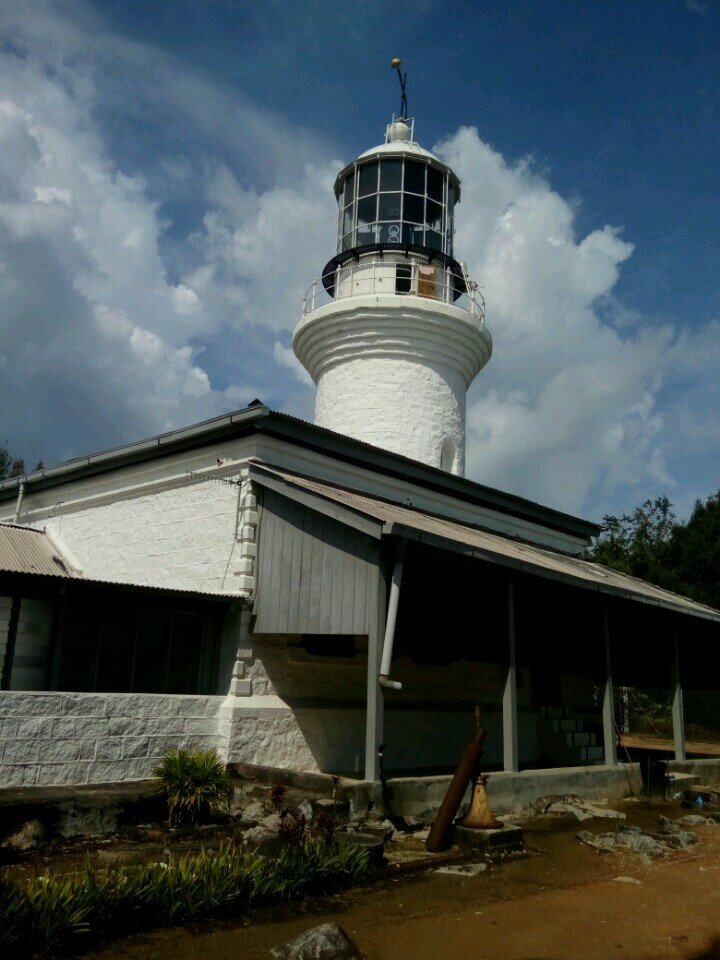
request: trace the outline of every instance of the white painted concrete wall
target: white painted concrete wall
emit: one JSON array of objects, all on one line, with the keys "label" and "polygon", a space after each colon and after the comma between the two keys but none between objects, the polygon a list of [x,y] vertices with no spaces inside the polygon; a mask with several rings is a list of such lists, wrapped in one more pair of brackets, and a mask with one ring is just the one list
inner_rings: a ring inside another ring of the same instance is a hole
[{"label": "white painted concrete wall", "polygon": [[168,749],[194,746],[200,749],[214,748],[217,744],[218,717],[223,697],[138,694],[84,694],[1,691],[0,696],[0,788],[25,785],[60,785],[115,782],[147,778],[158,761]]}]

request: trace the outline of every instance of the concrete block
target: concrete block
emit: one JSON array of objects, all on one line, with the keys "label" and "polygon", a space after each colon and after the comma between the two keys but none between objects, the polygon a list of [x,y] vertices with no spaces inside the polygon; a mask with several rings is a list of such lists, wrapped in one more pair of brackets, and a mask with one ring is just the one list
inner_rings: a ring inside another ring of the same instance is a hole
[{"label": "concrete block", "polygon": [[23,766],[12,764],[0,764],[0,783],[5,788],[10,787],[21,786],[23,781]]},{"label": "concrete block", "polygon": [[109,737],[101,739],[97,742],[95,760],[99,761],[114,760],[121,760],[123,752],[123,741],[121,737]]},{"label": "concrete block", "polygon": [[148,721],[142,718],[120,717],[114,717],[109,720],[108,727],[108,734],[110,737],[133,736],[139,736],[146,732],[146,726]]},{"label": "concrete block", "polygon": [[18,740],[34,738],[47,739],[51,739],[53,734],[53,721],[51,717],[31,717],[27,720],[21,720],[18,726],[17,736]]},{"label": "concrete block", "polygon": [[79,742],[76,740],[48,740],[46,741],[40,741],[38,758],[40,762],[47,763],[54,765],[64,762],[74,761],[79,758]]},{"label": "concrete block", "polygon": [[96,749],[98,741],[95,739],[83,739],[78,741],[78,759],[88,761],[94,760],[96,755]]},{"label": "concrete block", "polygon": [[87,717],[91,716],[98,717],[106,716],[107,700],[105,697],[98,695],[84,695],[64,694],[62,702],[62,716]]},{"label": "concrete block", "polygon": [[125,737],[123,740],[123,759],[146,758],[150,740],[146,737]]},{"label": "concrete block", "polygon": [[53,720],[52,737],[56,739],[72,739],[75,735],[75,727],[76,721],[71,718],[61,718]]},{"label": "concrete block", "polygon": [[504,826],[498,829],[488,830],[473,829],[456,825],[454,832],[453,841],[462,849],[481,853],[491,858],[506,853],[523,851],[523,829],[518,826]]},{"label": "concrete block", "polygon": [[6,764],[10,763],[19,764],[35,762],[39,759],[40,742],[31,740],[15,740],[13,741],[5,741],[3,753],[3,763]]},{"label": "concrete block", "polygon": [[250,679],[246,679],[235,677],[233,677],[230,683],[229,693],[234,696],[239,697],[248,697],[253,695],[253,681]]},{"label": "concrete block", "polygon": [[179,735],[162,736],[150,737],[148,740],[148,746],[147,757],[161,759],[168,751],[179,749],[183,741],[183,737]]},{"label": "concrete block", "polygon": [[0,720],[0,736],[4,739],[15,739],[17,736],[17,732],[21,721],[17,718],[8,718],[6,719]]},{"label": "concrete block", "polygon": [[108,736],[109,733],[110,721],[104,717],[83,717],[75,720],[75,736],[79,738],[99,738]]},{"label": "concrete block", "polygon": [[203,719],[189,718],[184,721],[184,728],[183,733],[186,735],[198,735],[202,736],[206,735],[210,732],[209,727],[208,720],[204,718]]}]

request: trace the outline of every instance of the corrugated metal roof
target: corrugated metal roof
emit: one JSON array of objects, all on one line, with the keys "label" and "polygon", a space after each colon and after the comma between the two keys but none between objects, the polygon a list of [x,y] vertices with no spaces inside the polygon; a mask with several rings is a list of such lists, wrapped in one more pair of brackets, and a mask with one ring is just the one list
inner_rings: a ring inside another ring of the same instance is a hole
[{"label": "corrugated metal roof", "polygon": [[383,522],[385,533],[401,535],[414,530],[416,539],[432,544],[433,540],[457,543],[469,548],[479,558],[588,588],[667,608],[674,611],[720,622],[720,612],[683,596],[592,562],[493,533],[446,518],[429,514],[411,507],[381,500],[362,492],[338,487],[302,475],[292,474],[267,464],[255,462],[253,467],[279,478],[287,484],[301,489]]},{"label": "corrugated metal roof", "polygon": [[79,578],[46,535],[44,531],[0,522],[0,571],[5,572],[42,575],[75,579]]}]

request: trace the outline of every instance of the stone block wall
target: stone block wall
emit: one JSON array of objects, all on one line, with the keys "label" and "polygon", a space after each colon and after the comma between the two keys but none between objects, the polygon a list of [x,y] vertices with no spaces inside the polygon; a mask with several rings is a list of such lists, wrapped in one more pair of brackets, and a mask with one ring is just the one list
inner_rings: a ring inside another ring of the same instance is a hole
[{"label": "stone block wall", "polygon": [[238,475],[220,481],[212,478],[142,495],[117,495],[112,501],[74,509],[69,505],[43,524],[62,548],[70,552],[83,571],[84,576],[104,580],[204,591],[241,591],[247,584],[248,564],[240,543],[243,536]]},{"label": "stone block wall", "polygon": [[140,780],[149,777],[154,766],[167,750],[181,747],[214,748],[218,747],[218,717],[224,698],[220,696],[180,696],[153,694],[101,694],[4,691],[0,693],[0,787],[72,785]]}]

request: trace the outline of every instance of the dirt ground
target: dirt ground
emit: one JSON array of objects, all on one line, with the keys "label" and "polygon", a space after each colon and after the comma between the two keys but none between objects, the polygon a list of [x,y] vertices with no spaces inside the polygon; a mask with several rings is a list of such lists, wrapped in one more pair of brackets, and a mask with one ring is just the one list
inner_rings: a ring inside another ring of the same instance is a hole
[{"label": "dirt ground", "polygon": [[[525,827],[529,858],[500,864],[475,877],[451,877],[430,871],[382,880],[374,886],[333,897],[250,914],[248,918],[230,923],[210,923],[138,936],[85,956],[100,960],[237,960],[268,960],[270,948],[321,922],[337,921],[350,933],[369,960],[604,960],[614,957],[639,960],[720,958],[720,825],[696,828],[699,843],[688,853],[680,853],[646,866],[633,857],[601,854],[575,840],[578,829],[613,830],[613,821],[592,820],[581,825],[549,817],[537,818]],[[631,823],[646,827],[655,824],[660,813],[680,816],[688,811],[660,803],[635,802],[620,805]]]}]

